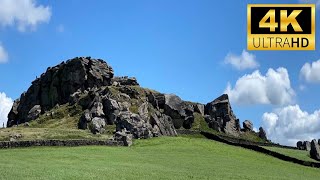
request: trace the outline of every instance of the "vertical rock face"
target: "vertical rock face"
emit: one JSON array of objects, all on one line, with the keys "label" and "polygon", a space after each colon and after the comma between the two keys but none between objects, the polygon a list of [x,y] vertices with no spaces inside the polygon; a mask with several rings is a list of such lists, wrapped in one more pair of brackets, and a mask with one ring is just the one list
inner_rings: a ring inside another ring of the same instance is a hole
[{"label": "vertical rock face", "polygon": [[208,115],[206,119],[209,124],[214,124],[215,128],[220,129],[224,132],[231,135],[238,136],[240,131],[240,128],[239,119],[237,119],[233,112],[230,104],[229,99],[227,94],[223,94],[223,95],[219,97],[213,101],[205,105],[205,114]]},{"label": "vertical rock face", "polygon": [[29,111],[36,105],[40,105],[43,112],[52,108],[57,104],[64,104],[68,102],[71,95],[79,89],[84,90],[90,87],[98,87],[108,85],[110,85],[114,74],[112,68],[105,62],[99,59],[94,59],[81,57],[79,58],[75,58],[62,63],[56,66],[48,68],[47,71],[34,81],[28,90],[21,95],[20,99],[16,100],[14,105],[8,116],[8,121],[7,126],[9,127],[17,123],[17,122],[22,123],[29,121],[35,118],[35,116],[30,116]]},{"label": "vertical rock face", "polygon": [[306,151],[310,151],[311,149],[311,142],[307,141],[305,141],[304,140],[303,145]]},{"label": "vertical rock face", "polygon": [[310,153],[310,157],[316,160],[320,161],[320,148],[318,143],[315,139],[311,141]]}]

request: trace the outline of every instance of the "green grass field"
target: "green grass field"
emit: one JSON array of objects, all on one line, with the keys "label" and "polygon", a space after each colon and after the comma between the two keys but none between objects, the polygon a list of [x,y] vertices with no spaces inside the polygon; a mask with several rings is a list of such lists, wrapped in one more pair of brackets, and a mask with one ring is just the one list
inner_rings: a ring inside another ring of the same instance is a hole
[{"label": "green grass field", "polygon": [[301,160],[313,162],[320,162],[318,161],[317,161],[311,158],[310,157],[309,151],[302,150],[288,149],[276,147],[272,147],[262,146],[263,148],[282,154],[299,159]]},{"label": "green grass field", "polygon": [[162,137],[145,140],[136,140],[134,146],[128,148],[124,147],[89,146],[83,147],[42,147],[14,149],[6,149],[0,150],[0,179],[184,179],[273,179],[320,179],[320,169],[306,167],[291,163],[282,161],[272,157],[252,151],[201,138],[181,137]]}]

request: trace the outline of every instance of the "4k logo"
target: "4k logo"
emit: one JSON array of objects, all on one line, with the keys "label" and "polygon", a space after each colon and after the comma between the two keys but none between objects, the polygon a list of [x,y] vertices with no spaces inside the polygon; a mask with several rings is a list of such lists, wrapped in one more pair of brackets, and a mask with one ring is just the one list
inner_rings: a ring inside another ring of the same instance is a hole
[{"label": "4k logo", "polygon": [[313,4],[265,4],[248,4],[247,18],[248,24],[247,28],[248,32],[248,50],[315,50],[315,5]]}]

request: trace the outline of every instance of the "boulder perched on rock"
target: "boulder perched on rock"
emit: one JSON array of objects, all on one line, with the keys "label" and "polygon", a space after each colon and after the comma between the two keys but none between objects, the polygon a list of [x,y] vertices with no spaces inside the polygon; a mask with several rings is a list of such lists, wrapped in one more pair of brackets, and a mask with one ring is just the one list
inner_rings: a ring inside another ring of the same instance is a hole
[{"label": "boulder perched on rock", "polygon": [[258,134],[261,139],[266,140],[267,140],[267,138],[265,130],[261,127],[259,129],[259,133]]},{"label": "boulder perched on rock", "polygon": [[124,85],[131,86],[135,86],[135,85],[139,86],[139,83],[138,83],[136,78],[134,77],[123,76],[121,77],[114,77],[112,80],[112,85],[117,86]]},{"label": "boulder perched on rock", "polygon": [[311,141],[310,157],[316,160],[320,161],[320,148],[318,143],[315,139]]},{"label": "boulder perched on rock", "polygon": [[246,119],[243,123],[243,124],[244,131],[253,131],[253,123],[251,121],[247,120]]},{"label": "boulder perched on rock", "polygon": [[28,115],[31,109],[36,105],[41,106],[41,113],[49,110],[57,104],[64,104],[68,102],[72,94],[79,90],[84,90],[90,87],[99,87],[109,85],[111,85],[111,80],[114,74],[112,69],[105,61],[98,59],[92,59],[89,57],[82,57],[71,59],[56,66],[48,68],[47,71],[34,81],[27,91],[21,95],[20,99],[16,100],[14,105],[8,116],[9,119],[6,127],[10,127],[18,122],[23,123],[33,119],[28,118]]},{"label": "boulder perched on rock", "polygon": [[[224,132],[231,135],[235,136],[239,136],[240,130],[240,128],[239,119],[237,119],[233,112],[230,104],[228,95],[227,94],[223,94],[223,95],[219,97],[205,106],[205,114],[210,116],[211,122],[211,123],[217,125]],[[215,123],[212,123],[213,122],[212,121],[216,121]]]}]

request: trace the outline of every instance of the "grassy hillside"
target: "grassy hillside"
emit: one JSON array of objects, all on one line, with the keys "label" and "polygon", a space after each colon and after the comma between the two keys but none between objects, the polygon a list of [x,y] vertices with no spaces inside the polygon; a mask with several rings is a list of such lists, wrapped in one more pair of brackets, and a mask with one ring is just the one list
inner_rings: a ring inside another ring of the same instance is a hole
[{"label": "grassy hillside", "polygon": [[113,135],[107,134],[99,134],[95,135],[90,132],[87,130],[70,129],[58,128],[45,128],[13,127],[15,128],[10,128],[0,129],[0,141],[8,141],[10,140],[10,136],[17,134],[21,134],[23,136],[20,138],[16,140],[34,140],[53,139],[107,139]]},{"label": "grassy hillside", "polygon": [[315,160],[311,158],[310,159],[310,155],[309,151],[302,150],[288,149],[276,147],[269,147],[263,146],[264,148],[272,151],[277,152],[281,154],[296,158],[301,160],[315,162],[320,162]]},{"label": "grassy hillside", "polygon": [[306,167],[286,162],[255,152],[241,148],[227,145],[221,143],[200,138],[178,137],[163,137],[144,140],[139,140],[135,141],[135,145],[129,148],[123,147],[105,147],[101,146],[81,147],[44,147],[17,149],[0,150],[0,169],[1,179],[291,179],[318,179],[320,175],[319,169]]}]

